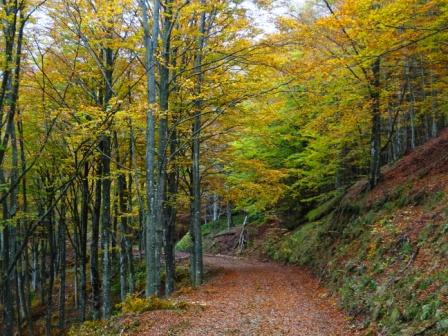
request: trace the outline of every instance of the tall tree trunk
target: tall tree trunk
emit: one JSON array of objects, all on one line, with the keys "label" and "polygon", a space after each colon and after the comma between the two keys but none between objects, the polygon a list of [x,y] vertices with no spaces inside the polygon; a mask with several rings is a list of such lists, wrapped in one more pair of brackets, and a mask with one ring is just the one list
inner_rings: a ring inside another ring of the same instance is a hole
[{"label": "tall tree trunk", "polygon": [[[40,269],[39,271],[40,275],[40,282],[39,286],[40,294],[40,298],[42,303],[45,303],[45,293],[46,289],[45,286],[48,274],[45,267],[47,263],[46,259],[47,253],[47,241],[43,239],[41,240],[40,257],[40,261],[39,265]],[[75,273],[75,280],[77,281],[76,277],[77,273]],[[77,289],[75,290],[76,294],[77,294]],[[77,254],[75,252],[76,257],[77,259]],[[76,268],[77,266],[77,260],[76,261]]]},{"label": "tall tree trunk", "polygon": [[[9,213],[10,218],[14,218],[18,210],[18,176],[19,162],[18,147],[15,123],[11,123],[9,129],[11,140],[11,160],[10,183],[10,203],[9,207],[10,215]],[[16,311],[17,327],[18,332],[21,333],[21,316],[24,316],[24,309],[20,309],[23,307],[20,303],[25,301],[21,297],[20,279],[19,272],[22,272],[16,263],[13,277],[15,281],[16,289],[16,295],[17,309]],[[16,225],[11,228],[11,245],[10,243],[11,251],[11,256],[15,256],[18,244],[19,244],[19,238],[18,234],[20,231],[20,221],[16,221]]]},{"label": "tall tree trunk", "polygon": [[59,225],[59,230],[58,234],[60,259],[61,263],[59,272],[60,272],[59,299],[59,328],[61,332],[65,329],[65,307],[66,285],[66,224],[65,207],[63,204],[60,208]]},{"label": "tall tree trunk", "polygon": [[148,108],[146,116],[146,151],[145,155],[146,175],[146,196],[147,206],[145,236],[146,234],[146,270],[147,274],[145,291],[147,296],[158,295],[159,291],[160,278],[159,267],[160,260],[157,259],[157,251],[159,251],[159,246],[157,246],[157,231],[155,219],[155,195],[154,172],[155,150],[155,111],[153,106],[156,102],[156,87],[155,74],[156,60],[155,56],[157,48],[159,32],[159,22],[160,0],[155,0],[152,9],[153,20],[152,31],[152,39],[151,36],[147,5],[145,0],[138,0],[142,11],[142,23],[144,31],[144,43],[146,52],[145,59],[145,65],[147,77],[147,90]]},{"label": "tall tree trunk", "polygon": [[86,272],[87,264],[87,237],[89,194],[88,176],[89,172],[89,166],[88,162],[84,162],[84,170],[81,183],[81,205],[80,228],[80,244],[79,248],[80,252],[81,265],[80,272],[81,270],[80,279],[80,320],[85,321],[86,317],[87,295],[87,270]]},{"label": "tall tree trunk", "polygon": [[[13,335],[13,301],[11,290],[11,277],[9,271],[8,273],[10,262],[10,228],[7,224],[3,229],[2,236],[3,246],[2,244],[3,254],[2,258],[3,270],[2,283],[4,284],[2,290],[3,316],[3,335]],[[7,218],[7,214],[5,212],[7,209],[7,204],[5,210],[5,204],[4,207],[4,218]]]},{"label": "tall tree trunk", "polygon": [[[94,198],[94,202],[92,218],[92,234],[90,248],[90,270],[92,293],[93,319],[95,320],[99,319],[101,315],[100,308],[101,308],[100,301],[100,285],[98,261],[99,235],[100,217],[101,211],[102,189],[102,181],[98,179],[95,184]],[[98,177],[102,177],[102,164],[100,160],[97,165],[97,169],[96,173]]]},{"label": "tall tree trunk", "polygon": [[[139,230],[139,252],[141,258],[145,243],[144,216],[144,202],[142,196],[140,192],[140,182],[137,162],[135,152],[136,154],[136,150],[134,130],[132,125],[132,121],[130,121],[130,128],[129,132],[130,136],[130,143],[129,147],[130,157],[130,171],[134,172],[133,176],[135,176],[135,188],[137,196],[139,210],[138,208]],[[130,177],[129,182],[130,187],[129,188],[131,193],[132,187],[132,180]],[[132,204],[132,200],[133,199],[129,198],[130,204]]]},{"label": "tall tree trunk", "polygon": [[[194,286],[199,286],[203,280],[203,259],[201,225],[201,203],[200,158],[200,146],[202,99],[198,98],[194,103],[195,112],[192,133],[192,199],[191,210],[192,214],[191,223],[191,233],[193,245],[192,262],[192,281]],[[205,8],[202,8],[201,18],[199,25],[199,36],[197,46],[197,50],[194,63],[194,69],[196,80],[196,88],[195,86],[196,95],[200,96],[203,77],[202,72],[202,56],[205,40],[205,23],[206,17]],[[201,5],[205,6],[205,0],[201,0]]]},{"label": "tall tree trunk", "polygon": [[371,147],[370,182],[370,187],[372,188],[378,184],[380,177],[381,161],[381,122],[380,99],[380,67],[381,61],[378,57],[374,62],[372,66],[372,72],[373,78],[371,87],[372,113]]},{"label": "tall tree trunk", "polygon": [[111,181],[110,178],[110,157],[111,153],[110,144],[110,138],[106,135],[102,135],[101,143],[102,159],[102,173],[103,177],[102,184],[102,215],[101,219],[102,227],[102,237],[101,237],[103,256],[103,268],[102,281],[103,301],[102,312],[104,318],[110,318],[112,310],[111,301],[111,256],[110,252],[111,244],[111,233],[110,200]]},{"label": "tall tree trunk", "polygon": [[81,230],[79,210],[78,206],[80,202],[78,198],[78,188],[72,187],[72,196],[70,200],[72,204],[70,209],[71,209],[72,218],[73,226],[73,233],[72,244],[75,256],[74,274],[75,304],[75,309],[80,309],[82,302],[81,304],[80,291],[80,275],[79,271],[81,262],[80,250]]},{"label": "tall tree trunk", "polygon": [[[172,164],[168,174],[168,199],[166,207],[166,216],[165,245],[165,266],[166,274],[165,291],[166,295],[170,295],[174,290],[175,266],[175,233],[176,217],[177,213],[176,208],[176,198],[178,191],[178,186],[179,180],[177,167]],[[173,129],[170,141],[170,153],[175,153],[177,149],[177,133],[175,129]]]},{"label": "tall tree trunk", "polygon": [[[132,252],[132,247],[128,237],[129,232],[128,227],[127,211],[128,203],[127,185],[124,173],[120,172],[117,177],[118,197],[118,205],[119,211],[118,215],[120,223],[120,289],[121,299],[124,300],[127,294],[133,291],[134,285],[133,263]],[[119,149],[117,132],[114,132],[114,147],[117,166],[124,164],[121,160]],[[117,167],[117,169],[121,169],[121,167]]]},{"label": "tall tree trunk", "polygon": [[[25,318],[28,328],[28,334],[33,336],[33,323],[30,312],[31,306],[31,299],[30,276],[28,275],[28,271],[31,270],[31,277],[35,276],[33,268],[30,263],[29,257],[29,253],[28,249],[25,249],[23,261],[23,268],[21,278],[21,291],[23,291],[22,296]],[[22,121],[20,117],[20,110],[18,110],[19,117],[17,123],[18,136],[18,141],[20,153],[20,160],[22,179],[21,187],[22,191],[22,211],[25,215],[28,211],[27,188],[26,169],[27,169],[25,153],[23,128]],[[31,249],[33,249],[33,243],[31,243]],[[26,231],[28,229],[22,228]]]},{"label": "tall tree trunk", "polygon": [[74,275],[73,279],[74,295],[74,305],[75,309],[78,309],[79,307],[79,288],[78,284],[79,284],[78,278],[78,274],[79,258],[77,253],[75,253],[75,258],[73,271]]},{"label": "tall tree trunk", "polygon": [[[54,269],[56,252],[54,238],[53,225],[54,216],[51,210],[46,219],[47,230],[49,245],[49,263],[48,276],[49,274],[48,285],[46,291],[47,298],[46,299],[46,313],[45,334],[48,336],[52,335],[52,320],[51,320],[53,309],[53,299],[54,277],[55,273]],[[48,181],[48,183],[50,186],[47,191],[48,195],[48,199],[47,204],[52,204],[54,197],[53,198],[52,182]]]},{"label": "tall tree trunk", "polygon": [[[101,220],[102,226],[103,269],[102,279],[103,301],[103,318],[110,318],[112,312],[111,297],[111,271],[112,267],[111,246],[112,231],[111,222],[111,179],[110,174],[111,152],[111,143],[110,136],[106,134],[101,134],[101,151],[102,173],[103,177],[102,186],[102,216]],[[105,65],[105,74],[104,83],[105,91],[103,105],[104,111],[107,111],[113,92],[112,86],[113,80],[113,51],[109,48],[103,49]]]},{"label": "tall tree trunk", "polygon": [[[5,46],[4,55],[5,55],[2,84],[0,95],[0,132],[3,128],[3,111],[6,97],[10,105],[6,119],[6,130],[0,148],[0,184],[6,185],[4,166],[4,159],[10,137],[14,141],[13,146],[12,161],[13,165],[11,181],[10,205],[5,196],[3,203],[3,220],[7,221],[13,218],[17,209],[17,169],[18,165],[17,148],[17,143],[15,135],[15,115],[18,101],[22,45],[25,21],[23,17],[22,7],[19,8],[17,2],[8,2],[3,9],[8,18],[5,20],[4,32]],[[2,240],[3,274],[1,280],[3,285],[1,289],[2,294],[3,312],[3,331],[5,335],[12,335],[14,315],[13,308],[12,277],[9,269],[12,255],[14,255],[15,239],[15,229],[8,224],[3,229]],[[11,69],[13,61],[15,38],[18,28],[18,34],[15,55],[14,74],[14,78],[11,78]],[[17,19],[20,12],[20,17],[19,28],[17,24]]]},{"label": "tall tree trunk", "polygon": [[[166,252],[171,253],[166,244],[172,244],[166,240],[168,234],[171,235],[166,226],[168,223],[166,201],[167,197],[166,192],[167,169],[168,123],[169,94],[170,74],[169,66],[170,62],[171,33],[172,29],[172,0],[165,1],[165,11],[163,17],[162,44],[162,62],[160,62],[160,77],[159,102],[161,114],[159,126],[158,168],[157,201],[156,218],[158,246],[162,247],[162,241],[165,240],[165,261],[168,272],[166,274],[166,288],[170,293],[172,290],[173,276],[174,274],[167,264],[167,257]],[[165,231],[165,239],[162,238]]]}]

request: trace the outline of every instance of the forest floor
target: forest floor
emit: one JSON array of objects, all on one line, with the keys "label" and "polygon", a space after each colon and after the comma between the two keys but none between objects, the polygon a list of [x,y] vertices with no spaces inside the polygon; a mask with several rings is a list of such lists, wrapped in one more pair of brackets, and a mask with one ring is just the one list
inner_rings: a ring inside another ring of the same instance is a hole
[{"label": "forest floor", "polygon": [[178,293],[173,299],[189,303],[187,311],[158,311],[148,312],[140,316],[138,335],[154,336],[159,335],[207,335],[211,336],[226,335],[268,336],[273,335],[316,336],[357,335],[349,326],[349,319],[336,307],[336,302],[309,272],[293,266],[284,266],[276,263],[256,261],[227,256],[206,256],[205,261],[208,277],[206,283],[198,289]]}]

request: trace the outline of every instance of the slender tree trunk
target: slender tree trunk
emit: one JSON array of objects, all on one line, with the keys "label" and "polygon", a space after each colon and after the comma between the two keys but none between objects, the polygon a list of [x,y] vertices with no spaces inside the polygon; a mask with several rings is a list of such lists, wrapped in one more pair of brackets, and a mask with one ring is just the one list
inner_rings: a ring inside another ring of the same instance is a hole
[{"label": "slender tree trunk", "polygon": [[232,205],[230,201],[227,201],[226,209],[227,221],[227,225],[229,231],[233,226],[232,208]]},{"label": "slender tree trunk", "polygon": [[[49,278],[48,285],[46,291],[47,296],[46,303],[46,325],[45,332],[47,336],[51,336],[52,325],[51,320],[53,309],[53,299],[54,277],[55,273],[54,270],[55,258],[56,252],[55,247],[53,227],[53,214],[51,211],[46,220],[48,237],[49,245],[49,271],[48,269]],[[50,187],[48,191],[49,197],[47,204],[52,204],[53,196],[53,192]]]},{"label": "slender tree trunk", "polygon": [[[13,335],[13,308],[11,286],[11,278],[8,271],[10,263],[10,228],[7,224],[3,229],[2,235],[3,247],[3,259],[2,257],[3,270],[2,283],[5,284],[2,289],[3,317],[3,335]],[[7,218],[7,214],[5,212],[5,205],[4,207],[4,218]]]},{"label": "slender tree trunk", "polygon": [[[23,332],[22,327],[21,321],[24,314],[21,303],[20,298],[20,291],[19,270],[17,266],[19,264],[16,264],[16,266],[13,271],[14,285],[16,306],[15,305],[16,311],[16,333],[20,336],[21,336]],[[14,244],[17,245],[17,243]]]},{"label": "slender tree trunk", "polygon": [[[141,257],[143,253],[145,242],[144,217],[144,202],[142,196],[140,192],[140,182],[137,162],[135,153],[136,151],[135,138],[133,126],[131,120],[130,122],[130,170],[134,172],[135,180],[135,187],[138,201],[139,213],[139,252]],[[130,178],[130,193],[132,185],[131,182],[132,181]],[[129,198],[130,204],[132,204],[132,200],[133,199]]]},{"label": "slender tree trunk", "polygon": [[[24,315],[28,328],[28,334],[33,336],[33,324],[30,311],[31,307],[30,277],[27,270],[31,270],[31,276],[34,276],[34,271],[30,264],[28,249],[25,249],[23,260],[23,269],[20,276],[21,298],[24,311]],[[26,161],[24,145],[23,125],[20,116],[20,110],[18,110],[19,117],[17,122],[18,140],[20,155],[20,160],[22,179],[21,187],[22,189],[22,211],[25,215],[28,211],[27,189],[26,168]],[[33,248],[33,244],[31,244],[31,248]]]},{"label": "slender tree trunk", "polygon": [[[102,180],[97,180],[95,184],[94,201],[93,211],[92,218],[92,234],[90,248],[90,270],[92,293],[93,319],[95,320],[99,319],[101,315],[100,308],[101,308],[100,301],[100,285],[98,261],[99,233],[102,193]],[[102,177],[102,163],[98,161],[97,169],[96,173],[98,177]]]},{"label": "slender tree trunk", "polygon": [[[168,223],[166,202],[167,198],[166,184],[167,176],[168,125],[169,92],[170,74],[169,66],[170,64],[170,52],[172,24],[172,0],[167,0],[164,5],[165,11],[163,17],[162,42],[162,60],[159,67],[160,77],[159,102],[161,114],[159,126],[158,168],[157,200],[156,219],[158,245],[161,249],[163,240],[165,240],[165,263],[167,268],[166,279],[166,289],[170,292],[172,291],[173,275],[173,271],[169,267],[167,263],[167,253],[170,254],[170,242],[167,241],[167,235],[171,233],[167,227]],[[165,231],[165,239],[162,238]]]},{"label": "slender tree trunk", "polygon": [[[17,186],[15,185],[14,174],[17,179],[17,146],[15,136],[15,115],[18,98],[22,44],[24,25],[23,14],[17,2],[9,2],[3,7],[4,12],[7,16],[3,30],[5,43],[4,56],[4,67],[2,73],[2,84],[0,94],[0,133],[3,128],[3,112],[6,100],[10,103],[6,119],[6,130],[0,148],[0,184],[6,185],[4,162],[5,155],[10,137],[14,137],[15,147],[12,160],[14,167],[12,171],[11,181],[13,190],[10,199],[11,204],[8,204],[7,198],[5,197],[2,205],[3,209],[3,219],[5,222],[13,218],[15,214],[17,206]],[[11,259],[10,256],[14,255],[15,239],[15,229],[8,224],[4,226],[2,236],[2,257],[3,275],[1,279],[3,285],[1,289],[2,294],[3,314],[3,334],[12,336],[13,330],[14,313],[13,308],[13,276],[9,271]],[[17,29],[19,29],[15,54],[14,74],[14,78],[11,78],[11,68],[13,67],[14,47]],[[18,28],[17,19],[20,12],[20,20]]]},{"label": "slender tree trunk", "polygon": [[409,116],[409,120],[411,139],[411,149],[415,149],[416,145],[416,128],[415,121],[416,123],[415,108],[416,102],[413,85],[412,84],[413,75],[411,73],[412,64],[410,60],[409,60],[407,65],[406,68],[406,73],[408,85],[409,99],[408,98],[409,106],[409,111],[408,109]]},{"label": "slender tree trunk", "polygon": [[372,120],[371,143],[371,154],[370,177],[370,183],[371,189],[378,184],[380,177],[381,161],[381,123],[380,100],[380,58],[377,58],[374,62],[372,66],[372,71],[373,79],[371,87],[372,111]]},{"label": "slender tree trunk", "polygon": [[193,137],[192,160],[192,207],[191,231],[193,246],[193,262],[194,264],[192,270],[193,272],[192,277],[194,286],[199,286],[202,282],[202,245],[201,222],[201,204],[200,181],[200,140],[198,139],[200,130],[200,118],[195,118],[195,122],[193,128],[193,133],[197,134]]},{"label": "slender tree trunk", "polygon": [[213,214],[213,221],[215,222],[219,220],[219,196],[217,194],[213,194],[213,202],[212,206]]},{"label": "slender tree trunk", "polygon": [[[178,192],[178,186],[179,180],[177,167],[172,164],[168,175],[168,201],[166,207],[166,221],[167,219],[165,234],[165,256],[166,276],[165,291],[166,295],[170,295],[174,290],[175,266],[175,233],[176,217],[177,213],[176,208],[176,196]],[[170,152],[175,153],[177,149],[177,133],[175,129],[173,129],[170,141]]]},{"label": "slender tree trunk", "polygon": [[85,321],[86,317],[87,295],[87,251],[87,237],[88,215],[89,193],[88,178],[89,170],[89,166],[88,162],[84,162],[84,170],[81,183],[81,206],[80,229],[80,248],[79,246],[81,263],[80,286],[80,320]]},{"label": "slender tree trunk", "polygon": [[[36,273],[34,266],[33,268],[30,262],[30,257],[28,249],[25,249],[24,264],[24,270],[22,273],[22,282],[24,301],[23,305],[25,309],[25,317],[28,329],[28,335],[33,335],[34,334],[33,330],[34,328],[30,310],[31,308],[31,295],[30,276],[33,281]],[[22,121],[20,117],[17,123],[17,128],[19,135],[18,141],[19,145],[20,152],[21,174],[23,174],[21,188],[22,186],[22,210],[25,215],[28,211],[27,188],[27,180],[25,175],[27,167],[26,162],[24,143],[24,138]],[[31,252],[34,248],[34,243],[32,240],[31,245]],[[31,276],[27,274],[27,270],[31,270]],[[18,110],[18,115],[20,112]]]},{"label": "slender tree trunk", "polygon": [[113,209],[112,228],[110,237],[111,245],[111,265],[119,265],[119,261],[117,255],[117,246],[118,240],[117,236],[118,232],[118,206],[117,202],[113,201],[112,203]]},{"label": "slender tree trunk", "polygon": [[[127,294],[133,291],[134,285],[133,263],[132,252],[132,247],[129,241],[128,236],[129,232],[128,228],[127,209],[128,199],[126,178],[124,174],[120,172],[117,176],[119,217],[120,225],[120,289],[121,299],[124,300]],[[124,164],[121,160],[119,150],[117,132],[114,132],[114,146],[117,165]]]},{"label": "slender tree trunk", "polygon": [[[193,245],[193,255],[192,260],[193,264],[192,271],[192,281],[194,286],[199,286],[203,280],[203,265],[201,223],[201,203],[200,158],[200,146],[202,99],[198,98],[194,103],[195,111],[192,134],[192,200],[191,209],[192,213],[191,226],[191,233]],[[205,39],[205,21],[206,19],[205,8],[203,8],[199,25],[199,36],[197,46],[197,52],[195,58],[195,66],[194,70],[196,79],[196,86],[195,90],[197,95],[200,96],[203,77],[202,72],[202,56]],[[201,0],[201,5],[205,6],[205,0]]]},{"label": "slender tree trunk", "polygon": [[73,282],[74,292],[74,305],[75,309],[78,309],[79,307],[79,291],[78,282],[79,284],[78,277],[78,272],[79,258],[77,253],[75,253],[75,259],[73,272],[74,274]]},{"label": "slender tree trunk", "polygon": [[[101,215],[102,231],[103,267],[102,281],[103,301],[103,318],[110,318],[112,312],[111,297],[111,278],[112,262],[111,245],[112,241],[111,212],[111,198],[110,200],[111,186],[110,168],[111,158],[111,143],[110,136],[106,134],[101,134],[101,151],[102,173],[103,177],[102,184],[102,211]],[[104,110],[106,112],[113,94],[112,84],[113,82],[113,51],[109,48],[103,49],[105,64],[105,91],[103,105]]]},{"label": "slender tree trunk", "polygon": [[[45,303],[45,290],[46,290],[45,286],[47,279],[48,274],[45,267],[47,263],[46,259],[47,251],[47,244],[46,240],[41,240],[40,257],[40,261],[39,265],[40,269],[39,271],[40,275],[40,282],[39,286],[40,294],[40,298],[42,303]],[[76,277],[77,273],[75,273],[75,280],[77,281]],[[77,287],[75,293],[77,294]],[[76,266],[77,268],[77,264],[76,262]],[[77,256],[75,253],[76,257],[77,258]],[[77,263],[77,259],[76,260]]]},{"label": "slender tree trunk", "polygon": [[59,300],[59,328],[62,332],[65,328],[65,307],[66,285],[66,225],[65,221],[66,219],[65,214],[66,214],[64,205],[60,206],[59,230],[58,234],[60,261],[61,261],[60,268],[59,272],[60,272]]},{"label": "slender tree trunk", "polygon": [[110,138],[106,135],[102,135],[101,143],[102,157],[102,172],[103,176],[102,187],[102,238],[101,238],[103,254],[103,272],[102,276],[103,306],[102,312],[104,318],[110,318],[112,310],[111,301],[111,257],[110,253],[111,241],[111,229],[110,206],[110,193],[111,189],[110,170],[110,157],[111,153],[110,144]]},{"label": "slender tree trunk", "polygon": [[31,273],[32,278],[31,287],[34,292],[37,292],[39,283],[39,240],[32,239],[32,275]]},{"label": "slender tree trunk", "polygon": [[75,308],[79,310],[81,309],[82,302],[80,290],[81,285],[80,281],[81,276],[79,270],[82,265],[80,265],[82,261],[80,250],[81,242],[80,244],[81,228],[79,210],[78,206],[80,202],[78,198],[78,188],[72,187],[73,190],[71,200],[71,211],[73,226],[73,236],[72,240],[75,257],[74,281],[75,295]]},{"label": "slender tree trunk", "polygon": [[[11,160],[10,183],[10,192],[9,217],[14,218],[18,210],[18,171],[19,167],[18,148],[15,123],[10,123],[8,132],[10,133],[11,141]],[[22,272],[18,268],[18,264],[15,265],[13,279],[15,280],[16,288],[15,295],[16,293],[17,310],[16,309],[17,329],[20,334],[21,332],[21,326],[20,319],[24,315],[24,310],[19,308],[21,308],[20,302],[24,299],[20,300],[19,271]],[[20,222],[16,220],[16,226],[11,227],[10,236],[11,234],[10,240],[11,256],[15,256],[19,240],[18,234],[20,231]]]}]

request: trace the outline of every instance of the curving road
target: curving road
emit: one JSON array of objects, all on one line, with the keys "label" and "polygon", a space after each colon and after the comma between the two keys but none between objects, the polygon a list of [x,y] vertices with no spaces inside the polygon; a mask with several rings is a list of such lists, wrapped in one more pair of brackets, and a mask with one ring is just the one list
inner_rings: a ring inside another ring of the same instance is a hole
[{"label": "curving road", "polygon": [[206,256],[205,261],[207,268],[215,270],[215,275],[198,290],[179,295],[176,299],[191,303],[191,307],[185,312],[166,311],[150,312],[141,317],[139,335],[153,336],[160,335],[216,336],[221,335],[268,336],[273,335],[310,336],[357,335],[349,327],[348,319],[336,306],[335,302],[309,273],[296,267],[245,260],[225,256]]}]

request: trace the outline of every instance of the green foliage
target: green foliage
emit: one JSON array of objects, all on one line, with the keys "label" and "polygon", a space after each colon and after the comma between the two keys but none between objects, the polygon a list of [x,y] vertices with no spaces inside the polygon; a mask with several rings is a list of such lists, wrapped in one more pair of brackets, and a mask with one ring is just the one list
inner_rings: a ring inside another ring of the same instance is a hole
[{"label": "green foliage", "polygon": [[138,327],[138,320],[123,320],[118,317],[112,317],[111,319],[107,320],[91,321],[87,321],[79,325],[72,326],[69,330],[67,334],[69,336],[117,336],[122,335],[126,331],[131,331],[137,327]]},{"label": "green foliage", "polygon": [[267,253],[276,260],[304,265],[310,265],[314,264],[313,256],[318,253],[318,249],[324,248],[323,234],[328,226],[328,223],[324,222],[314,222],[312,223],[307,223],[291,234],[286,239],[279,241],[271,240],[267,242],[265,248]]},{"label": "green foliage", "polygon": [[117,305],[118,308],[120,308],[123,314],[138,314],[149,311],[156,310],[167,310],[186,309],[188,306],[188,304],[184,302],[173,302],[173,301],[156,297],[144,298],[140,297],[136,295],[129,295],[123,302]]},{"label": "green foliage", "polygon": [[[212,221],[205,224],[201,226],[201,230],[203,238],[204,247],[207,251],[207,249],[210,245],[213,236],[228,230],[227,222],[227,218],[223,216],[217,221]],[[176,251],[183,252],[189,252],[192,246],[192,242],[190,234],[188,232],[176,243]],[[234,226],[241,226],[244,220],[244,215],[233,216],[233,222]]]},{"label": "green foliage", "polygon": [[306,216],[306,220],[309,222],[313,222],[320,219],[327,214],[332,211],[337,204],[339,202],[340,202],[344,194],[343,190],[337,190],[327,195],[332,197],[327,201],[311,210]]},{"label": "green foliage", "polygon": [[137,292],[141,292],[145,289],[146,275],[146,268],[145,261],[143,260],[136,260],[134,267],[135,284]]},{"label": "green foliage", "polygon": [[190,252],[190,251],[192,247],[192,240],[190,234],[187,232],[181,239],[181,240],[177,242],[176,247],[176,251],[183,252]]}]

